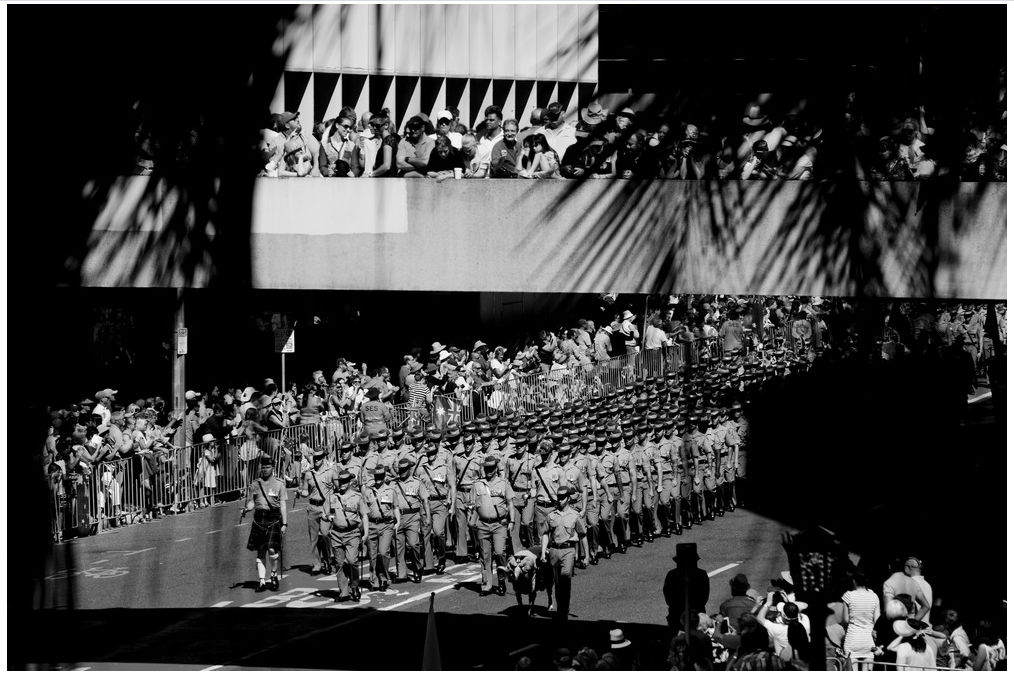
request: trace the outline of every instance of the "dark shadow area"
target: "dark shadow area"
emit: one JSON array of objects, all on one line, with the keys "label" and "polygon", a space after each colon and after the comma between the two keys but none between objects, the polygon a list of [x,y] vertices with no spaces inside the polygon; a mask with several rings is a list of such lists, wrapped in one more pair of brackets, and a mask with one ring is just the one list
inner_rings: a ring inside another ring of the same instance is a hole
[{"label": "dark shadow area", "polygon": [[[27,638],[38,639],[9,649],[8,666],[29,663],[86,665],[90,662],[152,663],[254,667],[273,669],[321,669],[410,671],[421,669],[428,613],[392,611],[369,617],[362,612],[279,610],[131,610],[117,609],[100,611],[34,612],[21,627]],[[616,627],[616,622],[591,622],[573,618],[565,623],[540,618],[523,620],[498,616],[453,615],[436,612],[436,624],[443,670],[466,670],[481,666],[483,670],[512,670],[520,655],[530,656],[536,669],[551,669],[553,654],[559,646],[575,651],[588,645],[600,654],[609,651],[609,630]],[[624,623],[624,634],[638,651],[642,668],[666,670],[670,636],[666,626]],[[53,637],[65,639],[56,647],[41,639]],[[392,653],[390,642],[396,638],[398,651]],[[358,648],[336,654],[332,648]],[[107,639],[116,638],[115,648]]]}]

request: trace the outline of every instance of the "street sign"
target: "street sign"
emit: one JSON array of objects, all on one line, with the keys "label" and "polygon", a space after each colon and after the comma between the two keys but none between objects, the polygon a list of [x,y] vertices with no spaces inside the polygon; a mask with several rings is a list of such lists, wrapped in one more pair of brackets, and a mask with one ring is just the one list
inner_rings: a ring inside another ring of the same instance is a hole
[{"label": "street sign", "polygon": [[184,327],[180,327],[177,329],[176,346],[177,355],[185,355],[188,351],[188,330]]},{"label": "street sign", "polygon": [[290,329],[279,329],[275,331],[275,353],[295,353],[294,330]]}]

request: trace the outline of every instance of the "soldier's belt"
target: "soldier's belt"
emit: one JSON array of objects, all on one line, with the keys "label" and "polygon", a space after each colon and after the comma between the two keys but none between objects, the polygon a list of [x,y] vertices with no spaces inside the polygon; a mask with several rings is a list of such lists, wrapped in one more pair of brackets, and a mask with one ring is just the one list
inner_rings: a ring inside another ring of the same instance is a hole
[{"label": "soldier's belt", "polygon": [[404,509],[401,509],[401,513],[404,514],[413,514],[417,513],[422,509],[418,508],[408,508]]},{"label": "soldier's belt", "polygon": [[530,489],[527,487],[522,487],[514,485],[512,485],[512,489],[515,491],[520,492],[526,492]]},{"label": "soldier's belt", "polygon": [[571,549],[576,547],[576,542],[550,542],[550,548],[559,549]]},{"label": "soldier's belt", "polygon": [[347,534],[353,532],[358,532],[359,527],[360,525],[358,523],[343,529],[340,528],[336,530],[339,534]]},{"label": "soldier's belt", "polygon": [[542,499],[541,497],[536,500],[537,505],[544,507],[548,507],[555,506],[555,503],[551,501]]},{"label": "soldier's belt", "polygon": [[395,522],[393,517],[387,517],[385,518],[371,518],[371,524],[376,523],[382,523],[386,524]]},{"label": "soldier's belt", "polygon": [[311,505],[316,506],[323,506],[326,500],[320,499],[309,498],[308,501]]},{"label": "soldier's belt", "polygon": [[492,524],[495,523],[501,523],[506,520],[506,516],[499,518],[485,518],[479,515],[479,520],[484,523]]}]

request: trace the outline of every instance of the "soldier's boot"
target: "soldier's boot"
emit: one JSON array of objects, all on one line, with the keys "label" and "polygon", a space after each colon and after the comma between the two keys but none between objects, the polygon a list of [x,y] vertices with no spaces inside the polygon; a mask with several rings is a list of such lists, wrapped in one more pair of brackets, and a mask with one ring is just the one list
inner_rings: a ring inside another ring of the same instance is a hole
[{"label": "soldier's boot", "polygon": [[603,548],[603,556],[606,560],[610,559],[614,548],[609,532],[604,523],[601,523],[595,527],[599,533],[599,541]]},{"label": "soldier's boot", "polygon": [[705,489],[703,497],[703,514],[704,520],[714,521],[715,517],[713,510],[714,500],[713,492]]},{"label": "soldier's boot", "polygon": [[669,537],[671,530],[672,523],[671,512],[671,504],[663,504],[659,503],[658,508],[658,512],[660,536]]},{"label": "soldier's boot", "polygon": [[724,502],[725,510],[729,512],[735,512],[735,506],[733,500],[733,481],[727,481],[724,486]]},{"label": "soldier's boot", "polygon": [[739,508],[746,508],[746,505],[744,501],[744,492],[745,482],[741,479],[737,479],[734,484],[734,497],[735,505]]},{"label": "soldier's boot", "polygon": [[712,495],[713,516],[720,517],[724,516],[723,499],[724,483],[718,486]]},{"label": "soldier's boot", "polygon": [[681,500],[680,505],[680,517],[679,524],[683,529],[692,530],[693,526],[693,518],[690,506],[692,501],[692,497],[685,502]]},{"label": "soldier's boot", "polygon": [[651,508],[645,505],[642,509],[642,531],[643,539],[653,544],[655,527],[652,517]]},{"label": "soldier's boot", "polygon": [[698,525],[702,525],[704,520],[704,497],[702,494],[696,493],[693,498],[692,508],[693,516],[693,522]]},{"label": "soldier's boot", "polygon": [[674,532],[677,536],[683,534],[682,523],[682,513],[681,500],[675,498],[668,508],[668,512],[670,517],[670,529],[666,536]]}]

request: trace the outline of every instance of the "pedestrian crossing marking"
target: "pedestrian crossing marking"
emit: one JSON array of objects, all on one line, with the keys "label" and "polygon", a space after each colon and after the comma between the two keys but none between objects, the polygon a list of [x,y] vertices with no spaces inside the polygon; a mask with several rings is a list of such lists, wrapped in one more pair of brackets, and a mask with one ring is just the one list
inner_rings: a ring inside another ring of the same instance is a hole
[{"label": "pedestrian crossing marking", "polygon": [[212,608],[222,608],[227,606],[231,604],[233,601],[223,601],[218,603],[211,605]]}]

